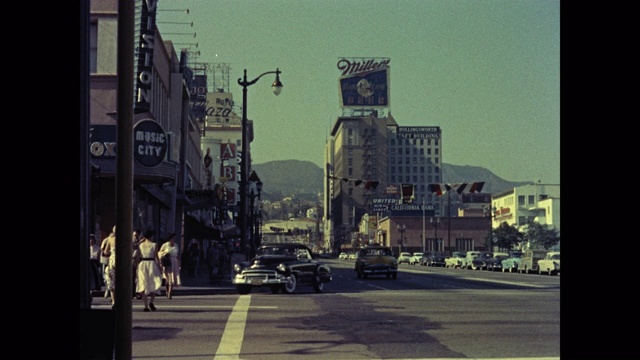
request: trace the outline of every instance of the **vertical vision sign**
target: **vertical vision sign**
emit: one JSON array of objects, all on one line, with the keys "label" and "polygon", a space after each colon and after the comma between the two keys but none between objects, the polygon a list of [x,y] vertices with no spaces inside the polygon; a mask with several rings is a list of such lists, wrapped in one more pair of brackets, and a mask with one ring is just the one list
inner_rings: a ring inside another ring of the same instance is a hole
[{"label": "vertical vision sign", "polygon": [[148,112],[150,108],[153,60],[153,55],[155,35],[155,27],[157,4],[158,0],[136,0],[136,15],[135,19],[136,37],[134,41],[135,46],[134,75],[134,113],[139,113]]}]

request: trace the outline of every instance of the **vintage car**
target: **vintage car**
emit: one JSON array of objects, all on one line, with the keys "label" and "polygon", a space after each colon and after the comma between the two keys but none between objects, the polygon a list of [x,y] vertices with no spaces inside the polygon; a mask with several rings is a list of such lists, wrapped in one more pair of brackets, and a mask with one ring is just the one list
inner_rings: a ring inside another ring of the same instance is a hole
[{"label": "vintage car", "polygon": [[560,274],[560,252],[551,251],[546,254],[544,259],[540,259],[538,262],[538,274],[546,273],[549,275]]},{"label": "vintage car", "polygon": [[415,265],[420,263],[420,259],[423,257],[423,253],[421,252],[414,252],[409,262],[410,265]]},{"label": "vintage car", "polygon": [[339,259],[343,259],[344,260],[348,259],[348,254],[345,252],[341,252],[339,255]]},{"label": "vintage car", "polygon": [[357,274],[358,278],[366,278],[371,275],[384,275],[388,278],[397,279],[398,263],[397,259],[393,255],[393,253],[390,247],[378,245],[370,245],[360,249],[355,264],[354,270]]},{"label": "vintage car", "polygon": [[430,253],[421,260],[421,265],[427,266],[438,267],[444,267],[445,265],[445,255],[441,253],[437,252],[433,253]]},{"label": "vintage car", "polygon": [[464,258],[462,259],[462,263],[461,268],[466,269],[471,269],[473,259],[480,255],[481,251],[467,251]]},{"label": "vintage car", "polygon": [[486,260],[486,270],[491,271],[501,271],[502,267],[502,261],[508,258],[509,254],[508,253],[500,252],[495,252],[492,258]]},{"label": "vintage car", "polygon": [[518,267],[517,272],[527,274],[532,273],[538,273],[538,261],[545,258],[545,257],[549,250],[539,249],[526,249],[523,254],[521,262]]},{"label": "vintage car", "polygon": [[317,292],[322,292],[324,285],[332,280],[330,266],[319,262],[313,256],[311,251],[307,246],[297,243],[275,243],[260,246],[256,251],[255,257],[249,261],[240,262],[234,265],[232,282],[239,294],[248,294],[252,288],[268,286],[274,294],[280,292],[292,294],[299,286],[311,286]]},{"label": "vintage car", "polygon": [[511,251],[509,254],[508,258],[504,259],[502,262],[502,272],[516,272],[522,260],[523,251]]},{"label": "vintage car", "polygon": [[487,260],[491,259],[494,255],[493,252],[483,251],[476,256],[476,257],[472,259],[471,264],[471,266],[470,266],[472,270],[486,270],[487,268]]},{"label": "vintage car", "polygon": [[405,263],[410,264],[412,254],[408,252],[401,252],[397,260],[398,264]]},{"label": "vintage car", "polygon": [[453,252],[451,256],[445,258],[445,267],[448,268],[460,268],[466,255],[466,253],[462,252]]}]

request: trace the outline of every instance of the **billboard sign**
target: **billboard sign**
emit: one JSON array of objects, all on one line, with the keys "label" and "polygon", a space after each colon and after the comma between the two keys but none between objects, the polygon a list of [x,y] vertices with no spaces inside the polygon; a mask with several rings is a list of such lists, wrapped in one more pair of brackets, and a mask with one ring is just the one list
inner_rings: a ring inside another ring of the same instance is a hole
[{"label": "billboard sign", "polygon": [[364,107],[373,108],[378,108],[389,107],[389,65],[390,59],[379,61],[372,59],[360,62],[342,59],[338,62],[337,66],[342,72],[339,82],[340,108],[360,108]]},{"label": "billboard sign", "polygon": [[138,0],[135,5],[136,13],[135,15],[137,27],[135,33],[136,39],[134,40],[135,50],[134,73],[135,77],[134,81],[134,113],[141,113],[149,111],[152,91],[151,87],[153,78],[153,56],[155,35],[156,21],[157,0]]}]

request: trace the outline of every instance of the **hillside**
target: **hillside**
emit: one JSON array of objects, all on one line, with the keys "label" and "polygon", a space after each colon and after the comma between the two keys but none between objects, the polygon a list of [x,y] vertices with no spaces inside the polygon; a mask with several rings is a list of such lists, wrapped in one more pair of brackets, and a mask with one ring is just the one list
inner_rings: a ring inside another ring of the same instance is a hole
[{"label": "hillside", "polygon": [[[294,195],[301,197],[314,197],[323,192],[323,169],[310,161],[290,160],[272,161],[260,164],[253,164],[253,168],[264,184],[262,194],[265,199],[278,200],[284,197]],[[498,193],[525,184],[529,184],[533,182],[513,182],[502,179],[485,168],[465,165],[466,166],[443,164],[443,179],[445,183],[468,182],[486,182],[482,193]]]}]

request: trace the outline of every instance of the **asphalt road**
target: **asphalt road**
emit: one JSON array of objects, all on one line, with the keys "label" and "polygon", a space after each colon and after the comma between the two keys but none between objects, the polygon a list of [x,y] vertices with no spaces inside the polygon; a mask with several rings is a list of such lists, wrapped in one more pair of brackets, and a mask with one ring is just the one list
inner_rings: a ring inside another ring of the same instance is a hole
[{"label": "asphalt road", "polygon": [[[143,312],[141,302],[134,300],[132,311],[132,351],[134,359],[445,359],[560,359],[560,277],[531,274],[501,273],[455,269],[435,268],[402,264],[397,280],[376,277],[358,280],[353,269],[353,260],[327,260],[334,274],[334,281],[326,285],[323,293],[317,294],[310,288],[299,288],[295,294],[273,294],[267,289],[256,289],[246,296],[230,293],[174,296],[171,300],[161,297],[156,300],[157,312]],[[93,308],[111,308],[105,298],[95,298]]]}]

